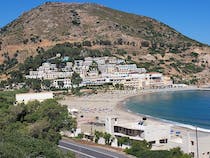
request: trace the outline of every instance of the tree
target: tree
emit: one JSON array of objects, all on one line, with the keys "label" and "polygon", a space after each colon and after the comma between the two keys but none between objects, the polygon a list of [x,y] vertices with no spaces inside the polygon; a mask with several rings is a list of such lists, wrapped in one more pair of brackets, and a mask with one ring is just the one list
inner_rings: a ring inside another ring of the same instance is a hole
[{"label": "tree", "polygon": [[12,71],[10,74],[11,80],[10,78],[10,82],[15,83],[19,83],[24,81],[23,75],[22,72],[18,71]]},{"label": "tree", "polygon": [[7,81],[3,80],[4,81],[0,81],[0,88],[5,88],[5,87],[7,83]]},{"label": "tree", "polygon": [[118,146],[122,146],[123,144],[126,145],[130,145],[131,141],[129,138],[130,137],[119,137],[117,138]]},{"label": "tree", "polygon": [[125,149],[126,153],[133,155],[139,158],[171,158],[189,158],[191,157],[187,154],[185,154],[179,149],[181,148],[175,148],[168,151],[169,150],[160,150],[152,151],[151,149],[151,145],[145,141],[133,141],[130,149]]},{"label": "tree", "polygon": [[89,71],[93,70],[97,70],[99,73],[99,70],[97,62],[93,60],[91,65],[89,67]]},{"label": "tree", "polygon": [[72,88],[75,84],[78,88],[79,85],[82,81],[82,79],[78,73],[74,72],[72,75],[71,80],[72,84]]},{"label": "tree", "polygon": [[98,142],[101,136],[102,138],[103,136],[103,132],[95,131],[95,143],[99,143]]},{"label": "tree", "polygon": [[124,88],[124,85],[122,84],[117,83],[116,85],[115,83],[115,88],[121,90],[125,89]]},{"label": "tree", "polygon": [[142,41],[141,44],[142,47],[149,47],[149,42],[147,41]]},{"label": "tree", "polygon": [[72,74],[71,81],[72,86],[71,84],[72,88],[71,91],[73,94],[80,95],[80,90],[79,85],[82,81],[82,79],[78,73],[75,72]]},{"label": "tree", "polygon": [[85,46],[91,47],[92,46],[91,41],[84,41],[83,40],[82,45]]},{"label": "tree", "polygon": [[16,106],[12,105],[15,100],[15,94],[26,91],[22,91],[11,91],[0,93],[0,154],[0,158],[32,157],[41,157],[64,158],[73,158],[74,156],[70,153],[65,154],[58,149],[57,144],[61,138],[60,131],[63,130],[71,130],[75,129],[76,125],[76,121],[70,116],[66,107],[61,105],[56,101],[52,99],[40,103],[39,101],[29,102],[27,105],[23,104],[19,104]]},{"label": "tree", "polygon": [[35,139],[21,133],[15,132],[12,133],[0,132],[0,134],[2,137],[0,139],[0,157],[3,158],[8,158],[27,157],[41,157],[60,158],[72,158],[75,156],[69,153],[64,153],[60,150],[59,150],[55,144],[51,143],[41,139]]},{"label": "tree", "polygon": [[41,89],[41,80],[37,79],[27,79],[26,81],[26,85],[30,88],[36,91],[40,91]]},{"label": "tree", "polygon": [[128,62],[129,61],[131,60],[131,56],[128,55],[127,58]]},{"label": "tree", "polygon": [[94,135],[95,135],[94,139],[95,137],[95,143],[99,143],[98,142],[100,138],[104,138],[105,140],[105,144],[108,145],[112,145],[110,144],[114,141],[114,137],[112,137],[112,135],[106,132],[105,133],[97,131],[95,131]]},{"label": "tree", "polygon": [[111,134],[105,132],[103,135],[103,137],[105,140],[105,144],[107,145],[111,145],[111,144],[114,140],[114,139]]},{"label": "tree", "polygon": [[51,85],[51,81],[49,80],[44,80],[43,79],[42,84],[46,89],[49,89]]}]

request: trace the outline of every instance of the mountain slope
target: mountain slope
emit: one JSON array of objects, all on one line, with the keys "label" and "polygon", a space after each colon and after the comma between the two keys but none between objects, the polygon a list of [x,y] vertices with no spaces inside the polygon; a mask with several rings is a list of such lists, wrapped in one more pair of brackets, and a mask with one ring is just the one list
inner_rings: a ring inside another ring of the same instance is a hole
[{"label": "mountain slope", "polygon": [[23,62],[28,56],[37,54],[37,47],[42,47],[46,49],[51,47],[58,43],[69,42],[80,42],[90,49],[110,49],[115,55],[133,60],[141,66],[145,67],[151,71],[159,71],[173,76],[175,80],[187,79],[188,80],[196,79],[207,82],[209,78],[210,48],[207,46],[186,37],[180,33],[166,25],[153,19],[147,17],[130,14],[108,8],[95,4],[91,4],[87,3],[83,4],[69,3],[49,3],[49,2],[23,14],[16,20],[4,27],[0,31],[0,54],[3,54],[0,58],[0,63],[9,58],[17,58],[18,62]]}]

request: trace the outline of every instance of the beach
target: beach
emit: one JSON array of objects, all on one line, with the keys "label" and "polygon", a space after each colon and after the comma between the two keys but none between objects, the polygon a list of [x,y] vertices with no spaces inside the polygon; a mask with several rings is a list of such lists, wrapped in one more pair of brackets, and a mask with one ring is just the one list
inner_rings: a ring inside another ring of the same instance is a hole
[{"label": "beach", "polygon": [[134,125],[138,125],[143,119],[143,117],[146,117],[146,121],[144,121],[144,125],[149,127],[160,128],[167,128],[169,133],[168,142],[166,145],[160,144],[154,145],[151,150],[168,150],[172,148],[179,147],[186,153],[190,153],[192,151],[196,153],[197,151],[196,147],[199,147],[199,154],[208,153],[210,150],[210,144],[209,146],[210,138],[210,130],[206,129],[198,128],[194,126],[189,125],[153,117],[152,116],[148,116],[130,111],[125,107],[125,103],[132,97],[141,95],[145,94],[162,92],[173,91],[204,90],[194,87],[186,87],[184,88],[156,89],[148,90],[139,90],[141,91],[133,90],[115,90],[104,92],[102,91],[95,94],[80,96],[65,96],[63,100],[58,101],[63,105],[66,105],[70,109],[75,109],[79,111],[76,116],[77,124],[77,128],[81,130],[85,134],[89,135],[93,135],[95,131],[99,131],[106,132],[106,128],[105,124],[107,117],[113,118],[117,118],[117,124],[123,126],[130,127]]},{"label": "beach", "polygon": [[[96,94],[87,95],[83,96],[67,96],[62,100],[58,101],[63,105],[67,105],[69,109],[77,109],[79,112],[77,118],[78,127],[79,126],[87,122],[93,122],[97,120],[99,120],[103,122],[107,117],[114,117],[119,119],[120,120],[126,120],[126,122],[137,122],[141,121],[143,117],[146,117],[144,115],[138,114],[130,111],[124,107],[125,102],[130,98],[134,96],[136,96],[144,94],[167,91],[172,91],[195,90],[199,90],[195,87],[189,87],[185,88],[177,88],[163,89],[141,90],[140,91],[134,90],[114,90],[106,92],[99,92]],[[192,126],[160,119],[148,116],[147,117],[147,123],[151,125],[171,125],[182,130],[193,130],[196,129]],[[201,129],[200,128],[201,131],[210,132],[209,130]]]},{"label": "beach", "polygon": [[138,95],[142,94],[141,93],[134,91],[110,91],[108,92],[100,92],[96,94],[86,95],[81,97],[77,96],[67,96],[62,100],[58,101],[63,105],[67,105],[69,109],[78,109],[79,111],[79,115],[82,116],[80,115],[84,116],[82,118],[78,117],[78,123],[80,123],[80,120],[85,120],[89,121],[90,120],[94,120],[97,116],[100,120],[104,120],[107,116],[113,117],[117,117],[123,119],[136,120],[138,119],[137,116],[124,110],[122,106],[123,102],[130,97]]}]

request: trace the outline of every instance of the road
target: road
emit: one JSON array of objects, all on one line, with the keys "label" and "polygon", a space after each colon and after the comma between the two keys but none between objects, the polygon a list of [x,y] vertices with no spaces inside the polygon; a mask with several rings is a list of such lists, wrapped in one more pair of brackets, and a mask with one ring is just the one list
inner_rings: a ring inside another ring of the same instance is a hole
[{"label": "road", "polygon": [[66,140],[62,140],[60,141],[59,142],[59,147],[62,149],[71,151],[75,153],[81,157],[82,158],[128,158],[128,156],[113,151],[111,151],[104,149],[96,147],[94,147],[78,143],[74,142],[64,141]]}]

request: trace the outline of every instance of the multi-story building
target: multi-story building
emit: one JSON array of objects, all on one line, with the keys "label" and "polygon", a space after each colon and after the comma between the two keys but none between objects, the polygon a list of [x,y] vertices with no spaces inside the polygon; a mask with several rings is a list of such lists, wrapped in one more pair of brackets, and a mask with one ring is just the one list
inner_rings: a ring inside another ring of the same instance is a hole
[{"label": "multi-story building", "polygon": [[42,66],[41,66],[36,70],[38,71],[30,71],[28,76],[27,74],[26,77],[26,78],[33,79],[42,79],[51,80],[59,78],[67,78],[72,76],[71,63],[67,63],[66,67],[63,68],[62,71],[59,71],[57,67],[56,68],[56,64],[44,63],[43,62]]},{"label": "multi-story building", "polygon": [[117,65],[116,68],[117,66],[117,71],[120,73],[135,73],[133,72],[140,73],[146,73],[146,69],[144,68],[137,68],[136,64],[127,64],[123,65]]},{"label": "multi-story building", "polygon": [[83,66],[84,61],[82,60],[75,60],[74,63],[74,67],[79,67]]},{"label": "multi-story building", "polygon": [[52,85],[52,87],[58,88],[59,90],[59,88],[62,89],[64,88],[67,89],[72,87],[71,80],[72,79],[55,79],[57,80],[53,80]]},{"label": "multi-story building", "polygon": [[103,74],[114,74],[116,71],[117,73],[116,66],[115,64],[106,64],[104,65],[98,65],[99,71]]},{"label": "multi-story building", "polygon": [[67,62],[65,67],[63,68],[62,69],[63,72],[72,72],[73,64],[72,62]]},{"label": "multi-story building", "polygon": [[[124,64],[125,62],[124,60],[113,57],[98,57],[94,58],[88,57],[83,60],[75,60],[74,63],[70,62],[66,62],[65,67],[59,68],[56,67],[56,64],[47,63],[43,63],[36,71],[30,71],[29,75],[26,75],[26,78],[55,80],[58,79],[67,79],[71,77],[73,73],[73,71],[79,74],[83,81],[82,85],[98,85],[106,83],[118,84],[122,84],[126,87],[129,87],[137,89],[150,88],[160,88],[172,85],[172,81],[168,78],[164,77],[161,73],[146,73],[146,68],[137,68],[136,64]],[[56,80],[54,84],[57,84]]]}]

